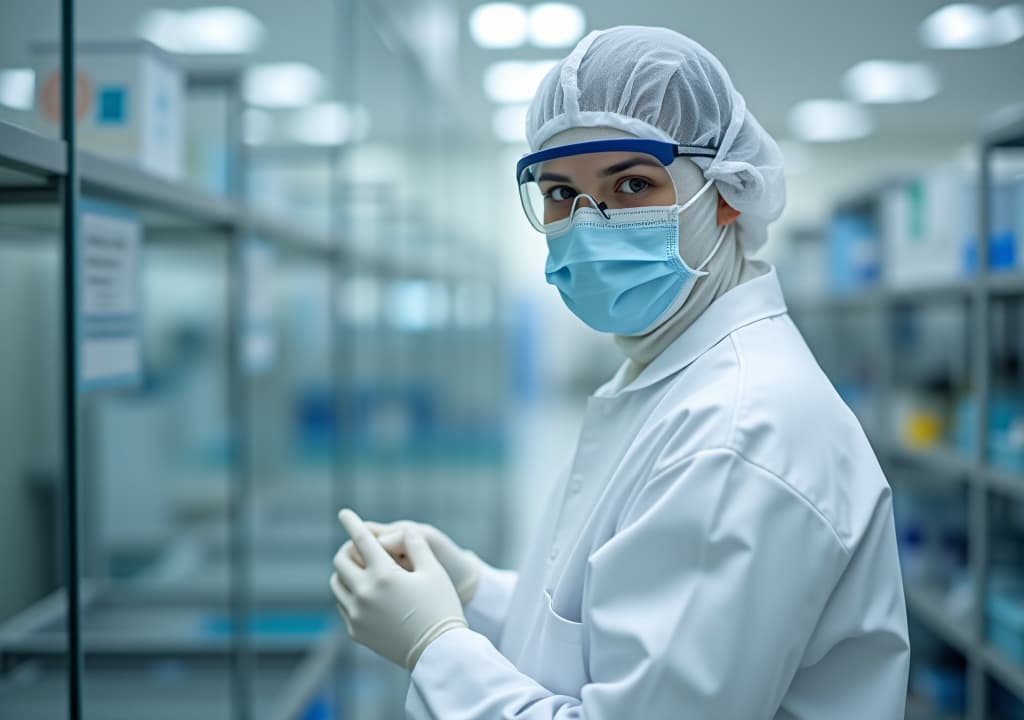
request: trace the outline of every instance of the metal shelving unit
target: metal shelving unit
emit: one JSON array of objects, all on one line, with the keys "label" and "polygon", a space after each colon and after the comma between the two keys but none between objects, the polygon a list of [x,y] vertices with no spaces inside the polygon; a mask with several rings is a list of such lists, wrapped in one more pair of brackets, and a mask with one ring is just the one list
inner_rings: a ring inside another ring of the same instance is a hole
[{"label": "metal shelving unit", "polygon": [[[244,298],[238,276],[242,268],[241,245],[246,236],[257,236],[289,251],[313,257],[336,272],[344,246],[334,234],[308,232],[244,207],[239,185],[228,181],[234,192],[230,198],[208,194],[181,182],[169,182],[130,165],[77,148],[70,118],[65,117],[64,141],[48,138],[9,123],[0,122],[0,212],[8,225],[43,230],[62,237],[63,257],[69,257],[76,246],[77,197],[82,196],[121,203],[138,211],[148,241],[227,243],[230,247],[226,304],[230,321],[232,371],[227,394],[230,399],[229,423],[240,439],[241,454],[245,455],[249,381],[242,377],[240,313]],[[62,547],[66,562],[66,587],[11,622],[14,626],[28,618],[50,618],[49,628],[34,626],[19,639],[5,634],[0,655],[17,653],[19,646],[32,657],[54,653],[67,659],[67,718],[82,718],[86,681],[85,652],[129,669],[144,645],[135,637],[110,636],[113,642],[98,642],[85,631],[84,616],[93,611],[94,594],[82,579],[78,557],[82,524],[82,475],[78,451],[81,433],[75,338],[75,263],[64,262],[64,322],[68,356],[64,366],[66,487],[63,513],[68,530]],[[344,640],[336,627],[302,646],[282,649],[291,654],[278,672],[279,694],[272,717],[287,720],[303,713],[309,695],[327,680]],[[251,609],[244,595],[248,570],[244,521],[250,469],[244,461],[231,469],[231,538],[229,614],[233,627],[245,627]],[[254,715],[250,667],[255,653],[266,651],[245,638],[246,633],[230,633],[217,648],[199,642],[197,658],[220,663],[219,670],[230,689],[232,717],[248,718]],[[64,77],[74,77],[74,47],[64,42]],[[62,5],[65,39],[74,23],[72,0]],[[175,637],[155,649],[160,652],[182,652],[181,643]],[[72,90],[65,87],[63,107],[74,107]],[[230,98],[237,97],[237,84],[226,87]],[[228,128],[227,143],[237,143],[237,135]]]},{"label": "metal shelving unit", "polygon": [[[941,448],[915,449],[897,444],[884,412],[879,427],[868,430],[877,453],[890,468],[897,464],[916,468],[938,486],[960,484],[967,490],[968,566],[975,588],[970,618],[953,618],[943,607],[943,592],[932,588],[907,586],[908,611],[965,658],[968,668],[968,720],[984,720],[988,715],[988,678],[993,678],[1024,701],[1024,666],[1015,663],[988,644],[985,638],[985,602],[989,557],[989,511],[992,498],[1024,503],[1024,476],[989,466],[986,455],[987,437],[986,419],[990,400],[991,364],[990,324],[993,300],[1011,298],[1024,302],[1024,271],[990,272],[987,242],[979,242],[978,272],[972,277],[907,288],[878,287],[854,296],[790,303],[795,315],[815,316],[867,311],[880,312],[887,316],[896,308],[939,301],[964,303],[970,315],[968,340],[975,349],[970,377],[977,403],[976,448],[972,457]],[[1024,148],[1024,117],[1017,122],[985,135],[980,144],[979,208],[989,208],[993,154],[1005,148]],[[892,388],[894,359],[886,322],[882,322],[882,336],[873,338],[879,351],[877,392],[884,398]],[[979,212],[978,238],[989,238],[989,219],[987,212]]]}]

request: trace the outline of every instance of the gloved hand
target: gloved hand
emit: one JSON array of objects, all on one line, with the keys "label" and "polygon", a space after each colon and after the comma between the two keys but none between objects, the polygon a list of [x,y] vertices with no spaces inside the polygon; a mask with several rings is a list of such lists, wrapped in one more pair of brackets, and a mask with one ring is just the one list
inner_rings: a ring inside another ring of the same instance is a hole
[{"label": "gloved hand", "polygon": [[343,545],[334,558],[335,573],[331,576],[331,587],[352,639],[411,671],[425,648],[446,631],[466,625],[458,595],[442,565],[434,556],[425,538],[414,528],[405,528],[403,535],[404,548],[411,570],[401,568],[353,511],[346,509],[339,512],[339,520],[352,539],[355,548],[365,563],[361,568]]},{"label": "gloved hand", "polygon": [[[403,520],[390,523],[365,522],[366,527],[377,537],[381,544],[400,565],[406,566],[405,549],[402,539],[404,532],[410,529],[417,531],[424,537],[434,555],[444,568],[456,589],[463,606],[467,605],[475,595],[479,582],[481,561],[476,554],[459,546],[444,533],[432,525]],[[350,556],[360,565],[364,564],[355,547],[347,543]]]}]

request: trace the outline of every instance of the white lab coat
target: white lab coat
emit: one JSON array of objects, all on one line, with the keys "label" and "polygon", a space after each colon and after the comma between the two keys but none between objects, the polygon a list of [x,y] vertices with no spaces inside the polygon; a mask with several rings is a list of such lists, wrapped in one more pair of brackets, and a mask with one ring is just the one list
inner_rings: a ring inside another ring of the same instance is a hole
[{"label": "white lab coat", "polygon": [[816,720],[895,720],[903,717],[909,657],[904,597],[896,549],[890,489],[860,426],[824,376],[788,315],[774,270],[723,295],[632,382],[623,386],[624,370],[589,398],[574,461],[555,487],[533,547],[518,574],[485,567],[478,592],[466,610],[471,629],[450,630],[427,647],[413,671],[406,705],[408,718],[450,720],[585,718],[589,720],[754,720],[761,718]]}]

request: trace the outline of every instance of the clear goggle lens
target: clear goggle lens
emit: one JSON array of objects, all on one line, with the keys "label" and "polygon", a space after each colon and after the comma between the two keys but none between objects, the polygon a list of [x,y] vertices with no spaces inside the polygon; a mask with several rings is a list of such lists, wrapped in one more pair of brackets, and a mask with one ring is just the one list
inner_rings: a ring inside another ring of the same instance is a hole
[{"label": "clear goggle lens", "polygon": [[519,174],[519,186],[523,208],[532,226],[540,232],[555,233],[567,229],[578,209],[598,206],[602,210],[616,210],[636,207],[671,206],[677,202],[676,190],[672,179],[662,161],[647,153],[615,151],[587,153],[555,158],[525,166]]}]

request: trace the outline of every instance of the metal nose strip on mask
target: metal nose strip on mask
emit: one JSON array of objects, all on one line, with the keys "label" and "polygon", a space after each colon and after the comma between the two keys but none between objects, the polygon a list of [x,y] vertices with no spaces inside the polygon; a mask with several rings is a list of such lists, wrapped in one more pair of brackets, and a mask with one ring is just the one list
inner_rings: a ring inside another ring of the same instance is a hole
[{"label": "metal nose strip on mask", "polygon": [[607,212],[608,208],[606,203],[597,201],[593,196],[587,193],[579,193],[574,199],[568,216],[570,219],[574,216],[579,200],[584,197],[588,198],[592,206],[599,211],[606,220],[610,220],[610,217]]}]

